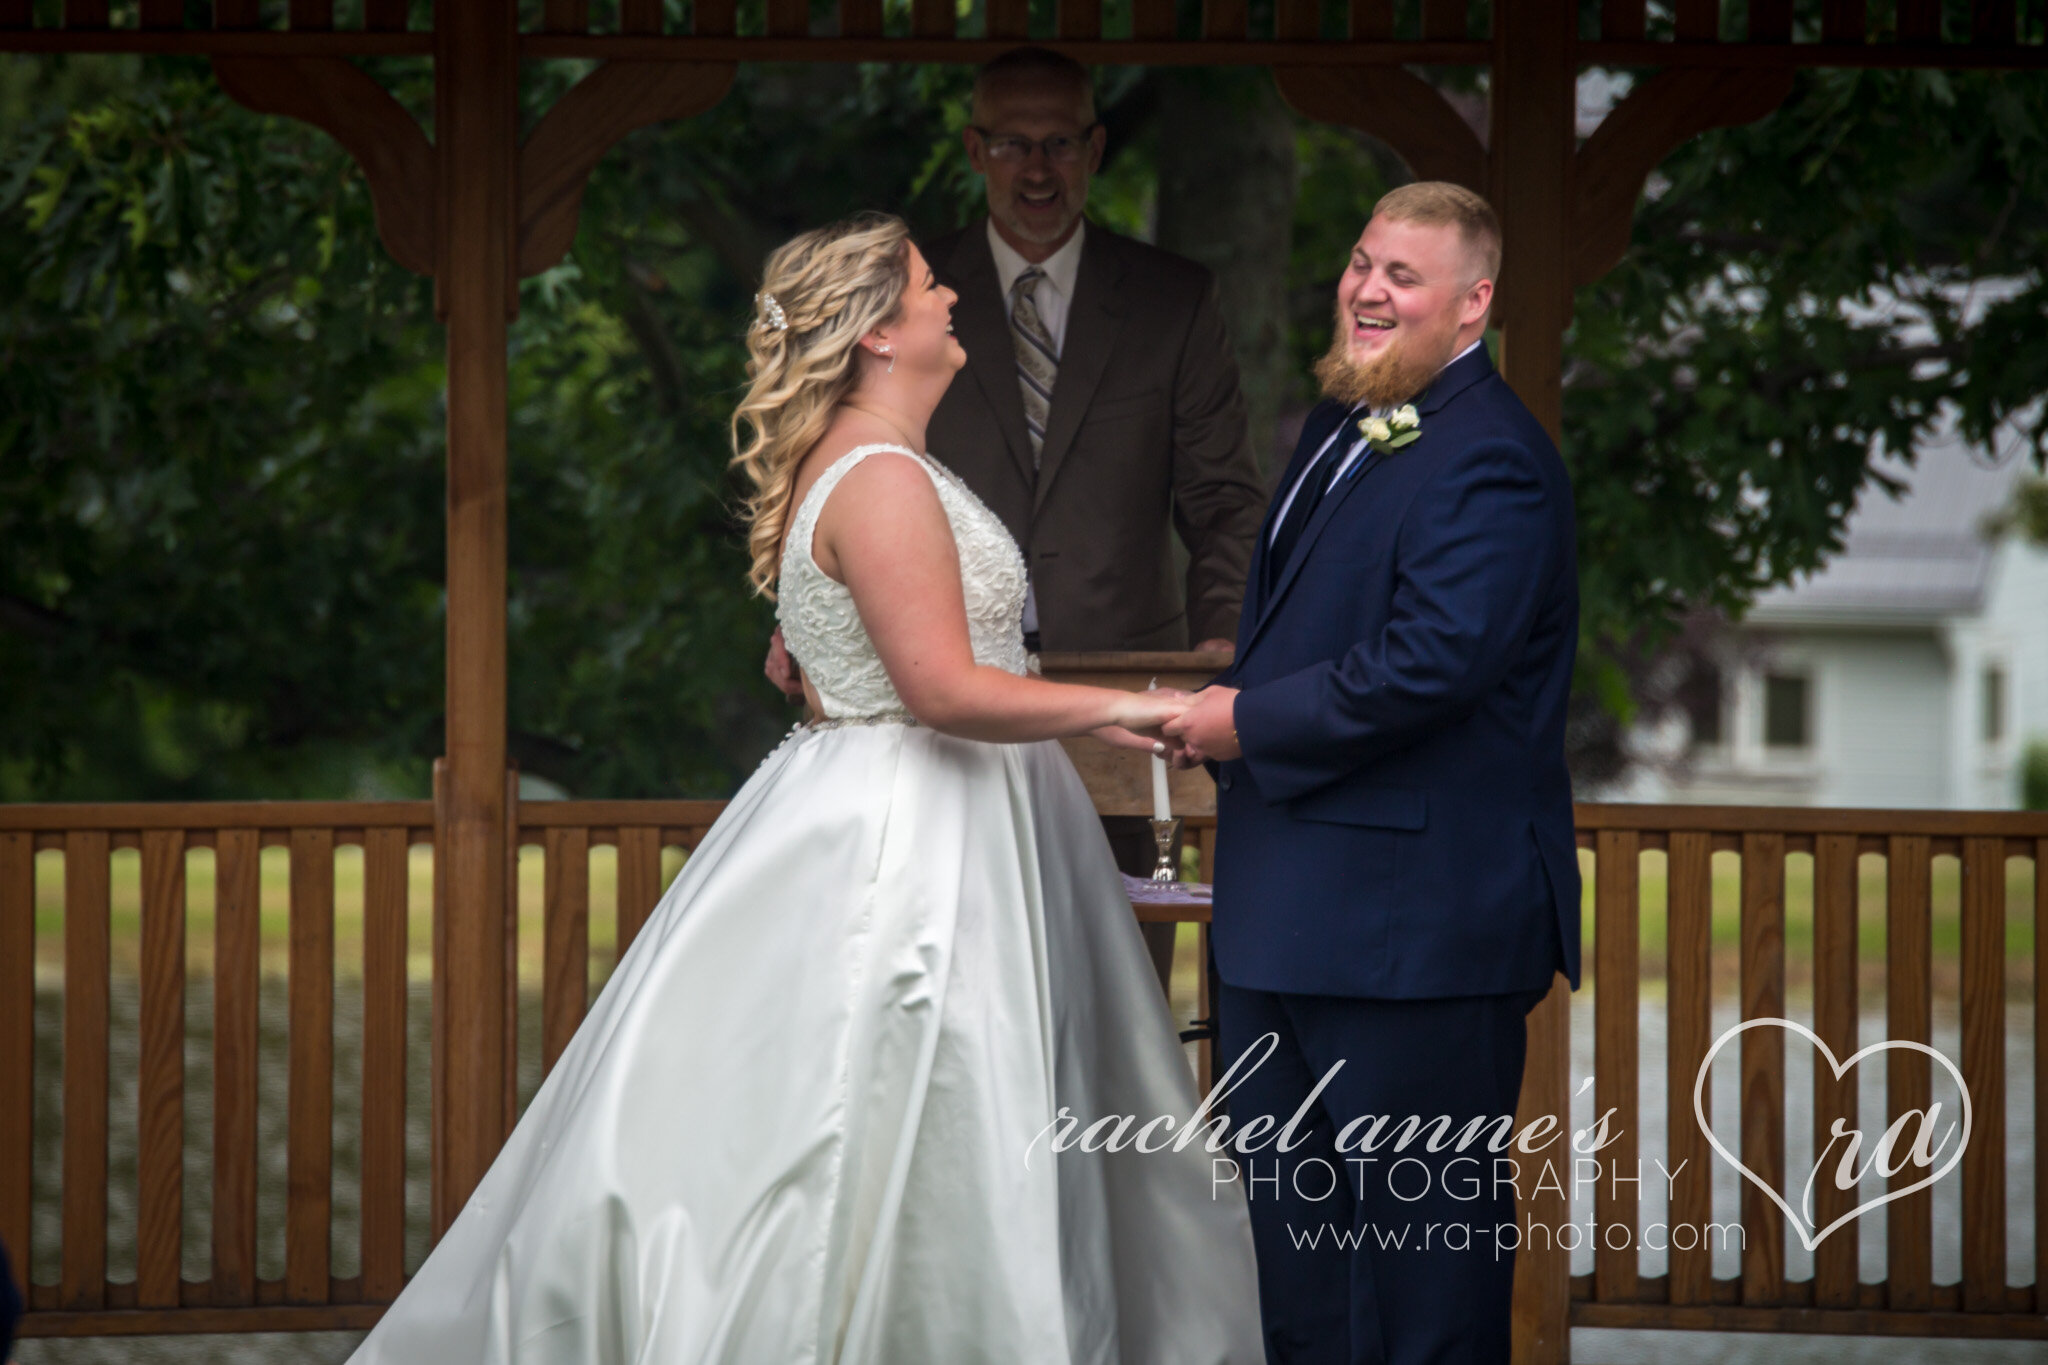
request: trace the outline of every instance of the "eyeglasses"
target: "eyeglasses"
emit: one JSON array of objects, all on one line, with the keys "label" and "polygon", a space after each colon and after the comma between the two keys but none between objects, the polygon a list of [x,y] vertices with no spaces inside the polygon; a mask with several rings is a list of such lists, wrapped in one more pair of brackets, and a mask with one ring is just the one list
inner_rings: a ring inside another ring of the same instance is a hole
[{"label": "eyeglasses", "polygon": [[991,160],[1007,163],[1020,163],[1028,160],[1034,148],[1042,150],[1047,160],[1057,164],[1071,164],[1081,161],[1088,153],[1091,133],[1100,123],[1089,125],[1079,137],[1059,135],[1036,140],[1016,135],[994,135],[986,129],[970,125],[983,141],[986,153]]}]

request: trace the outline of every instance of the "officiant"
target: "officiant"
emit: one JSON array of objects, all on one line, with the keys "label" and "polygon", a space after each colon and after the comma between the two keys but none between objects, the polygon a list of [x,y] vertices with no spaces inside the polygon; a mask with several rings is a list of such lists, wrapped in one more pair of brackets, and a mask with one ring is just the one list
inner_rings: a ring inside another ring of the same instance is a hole
[{"label": "officiant", "polygon": [[[958,293],[953,329],[970,357],[929,422],[928,453],[954,470],[998,516],[1022,549],[1030,576],[1023,631],[1030,651],[1231,650],[1253,545],[1267,497],[1253,457],[1236,363],[1207,268],[1085,221],[1083,209],[1107,144],[1087,68],[1046,48],[1022,47],[999,56],[978,72],[964,146],[986,183],[987,215],[930,244],[925,253],[939,279]],[[1138,816],[1104,820],[1121,867],[1148,873],[1156,856],[1148,822]],[[1171,959],[1173,925],[1146,926],[1156,961]],[[768,671],[786,691],[801,686],[773,654]],[[1184,572],[1175,568],[1174,533],[1188,551]]]}]

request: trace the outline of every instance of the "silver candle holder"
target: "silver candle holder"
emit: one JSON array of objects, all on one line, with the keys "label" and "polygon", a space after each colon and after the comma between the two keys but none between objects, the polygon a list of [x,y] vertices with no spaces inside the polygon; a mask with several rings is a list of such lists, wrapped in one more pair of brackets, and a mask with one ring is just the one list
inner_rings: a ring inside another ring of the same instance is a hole
[{"label": "silver candle holder", "polygon": [[1174,844],[1181,825],[1180,817],[1165,819],[1150,819],[1150,823],[1158,853],[1157,862],[1149,880],[1155,883],[1175,883],[1180,880],[1179,871],[1172,856]]}]

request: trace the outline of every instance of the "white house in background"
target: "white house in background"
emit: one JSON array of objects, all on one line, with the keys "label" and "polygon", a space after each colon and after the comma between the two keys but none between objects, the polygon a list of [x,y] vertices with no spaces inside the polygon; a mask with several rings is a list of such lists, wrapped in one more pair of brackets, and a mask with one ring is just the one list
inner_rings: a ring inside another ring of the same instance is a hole
[{"label": "white house in background", "polygon": [[1982,450],[1948,437],[1927,442],[1914,467],[1888,467],[1909,488],[1895,500],[1878,488],[1867,488],[1847,528],[1845,550],[1815,573],[1761,598],[1731,634],[1717,681],[1694,707],[1685,761],[1638,769],[1625,798],[1660,801],[1884,807],[2013,808],[2020,803],[2021,760],[2029,743],[2048,739],[2048,550],[2015,533],[1992,540],[1982,530],[1987,517],[2009,505],[2015,486],[2032,471],[2023,457],[1992,467]]}]

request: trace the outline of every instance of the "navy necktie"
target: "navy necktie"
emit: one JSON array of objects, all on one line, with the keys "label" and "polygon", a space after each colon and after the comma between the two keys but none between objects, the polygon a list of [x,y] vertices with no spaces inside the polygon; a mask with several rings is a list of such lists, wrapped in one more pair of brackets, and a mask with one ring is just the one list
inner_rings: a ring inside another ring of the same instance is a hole
[{"label": "navy necktie", "polygon": [[1287,564],[1302,534],[1325,496],[1333,467],[1351,447],[1353,439],[1346,439],[1345,430],[1353,426],[1352,416],[1347,414],[1338,433],[1318,455],[1298,487],[1293,501],[1277,530],[1268,557],[1269,579],[1275,581]]}]

